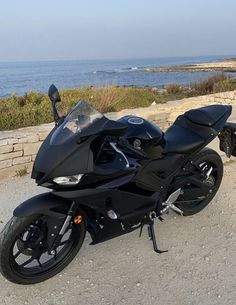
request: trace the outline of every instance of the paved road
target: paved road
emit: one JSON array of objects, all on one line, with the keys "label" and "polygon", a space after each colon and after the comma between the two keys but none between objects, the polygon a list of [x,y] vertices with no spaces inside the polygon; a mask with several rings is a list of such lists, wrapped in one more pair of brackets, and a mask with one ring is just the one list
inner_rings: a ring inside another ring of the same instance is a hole
[{"label": "paved road", "polygon": [[[32,286],[19,286],[8,282],[0,276],[0,304],[23,305],[54,305],[59,304],[78,305],[104,305],[108,304],[143,305],[155,304],[202,305],[235,305],[236,301],[236,236],[236,178],[236,162],[226,164],[224,181],[217,195],[211,204],[201,213],[192,217],[182,217],[171,214],[165,222],[156,224],[160,247],[164,249],[169,249],[169,253],[158,255],[153,252],[145,230],[142,237],[138,239],[138,232],[134,232],[121,238],[114,239],[106,243],[94,246],[89,246],[89,237],[87,236],[84,246],[74,261],[59,275],[45,282]],[[43,190],[35,186],[28,176],[23,178],[16,178],[0,184],[0,222],[0,230],[11,215],[13,209],[19,202]]]}]

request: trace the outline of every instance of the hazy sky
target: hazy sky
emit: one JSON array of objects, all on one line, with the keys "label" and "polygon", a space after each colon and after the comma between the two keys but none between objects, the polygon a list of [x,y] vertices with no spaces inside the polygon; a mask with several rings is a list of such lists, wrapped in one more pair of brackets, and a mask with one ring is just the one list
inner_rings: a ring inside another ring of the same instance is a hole
[{"label": "hazy sky", "polygon": [[0,61],[80,59],[131,58],[208,55],[236,54],[236,0],[115,0],[42,0],[38,1],[28,0],[0,0]]}]

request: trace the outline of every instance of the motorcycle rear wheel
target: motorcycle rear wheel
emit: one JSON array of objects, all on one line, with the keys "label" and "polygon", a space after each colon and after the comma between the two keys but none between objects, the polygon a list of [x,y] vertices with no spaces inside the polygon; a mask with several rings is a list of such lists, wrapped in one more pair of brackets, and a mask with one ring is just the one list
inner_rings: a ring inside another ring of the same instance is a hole
[{"label": "motorcycle rear wheel", "polygon": [[216,194],[221,184],[222,179],[223,175],[223,163],[221,158],[217,152],[209,148],[205,148],[193,159],[193,163],[198,166],[204,164],[207,166],[213,167],[213,170],[209,178],[210,178],[209,182],[213,183],[211,188],[211,192],[207,195],[205,199],[201,200],[197,199],[191,203],[184,201],[184,195],[179,197],[175,205],[182,210],[184,216],[190,216],[200,212],[202,210],[210,203]]},{"label": "motorcycle rear wheel", "polygon": [[6,225],[0,235],[0,271],[5,278],[12,282],[25,285],[39,283],[52,277],[63,270],[74,258],[80,249],[83,243],[86,231],[86,225],[84,221],[78,225],[76,224],[72,224],[70,230],[68,229],[59,246],[50,255],[47,249],[47,236],[46,223],[43,223],[43,215],[35,215],[33,216],[24,218],[20,218],[13,216]]}]

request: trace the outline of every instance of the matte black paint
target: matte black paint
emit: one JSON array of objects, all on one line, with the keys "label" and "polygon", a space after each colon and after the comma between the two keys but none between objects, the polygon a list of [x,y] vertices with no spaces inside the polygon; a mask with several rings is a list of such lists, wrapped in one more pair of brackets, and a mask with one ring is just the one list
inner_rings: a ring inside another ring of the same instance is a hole
[{"label": "matte black paint", "polygon": [[[49,135],[41,147],[35,161],[32,176],[40,186],[46,184],[53,189],[53,193],[40,195],[28,200],[20,205],[14,212],[16,216],[23,217],[38,213],[45,213],[49,210],[67,205],[73,201],[78,202],[86,213],[88,220],[88,229],[95,243],[133,230],[148,211],[154,211],[158,214],[167,195],[179,185],[183,185],[191,181],[200,187],[204,194],[206,187],[199,182],[198,173],[189,167],[188,175],[182,177],[178,182],[178,176],[184,167],[188,165],[196,154],[216,137],[223,128],[227,119],[231,113],[232,107],[219,105],[194,110],[178,117],[174,123],[164,134],[158,127],[143,119],[142,124],[130,124],[129,118],[138,118],[133,116],[127,116],[115,122],[111,121],[104,117],[78,137],[74,138],[62,145],[51,145],[50,140],[55,128]],[[140,142],[140,148],[134,148],[144,152],[145,158],[138,157],[127,148],[122,147],[130,164],[127,169],[125,161],[120,154],[115,153],[109,145],[109,141],[118,143],[121,135],[132,145],[137,138]],[[74,175],[77,174],[85,174],[78,185],[71,187],[56,186],[52,181],[54,177]],[[107,218],[106,214],[109,209],[113,209],[117,214],[119,219],[115,221]],[[107,161],[98,162],[97,154],[107,154]],[[205,118],[209,120],[203,125],[198,113],[203,113]],[[103,227],[97,224],[102,215]]]},{"label": "matte black paint", "polygon": [[66,200],[66,199],[59,198],[54,195],[50,192],[46,193],[45,193],[37,195],[25,201],[18,206],[13,212],[14,216],[19,217],[26,217],[37,214],[45,213],[45,211],[49,211],[54,208],[60,207],[64,207],[66,205],[70,205],[71,203],[72,202]]}]

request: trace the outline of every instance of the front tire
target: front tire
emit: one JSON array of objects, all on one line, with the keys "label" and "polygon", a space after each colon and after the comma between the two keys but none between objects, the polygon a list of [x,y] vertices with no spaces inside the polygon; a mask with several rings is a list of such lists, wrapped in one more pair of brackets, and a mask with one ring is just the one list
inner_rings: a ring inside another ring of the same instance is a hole
[{"label": "front tire", "polygon": [[[49,261],[46,261],[47,250],[38,257],[39,265],[36,264],[36,259],[30,261],[29,257],[34,255],[35,248],[28,246],[33,244],[28,242],[27,246],[23,246],[26,241],[24,240],[27,233],[27,228],[31,228],[41,220],[43,216],[41,215],[35,215],[33,216],[24,218],[20,218],[13,216],[6,225],[0,235],[0,271],[5,278],[12,282],[19,284],[34,284],[46,280],[60,272],[71,262],[81,248],[86,232],[86,226],[84,220],[80,225],[73,224],[68,242],[65,240],[64,244],[58,249],[57,258],[53,257],[54,256],[49,257]],[[21,261],[25,256],[31,263],[24,262],[21,264],[17,261],[21,255]],[[41,240],[40,244],[43,244],[42,233],[41,235],[36,232],[33,236],[36,242],[37,236],[40,236]],[[37,242],[37,251],[41,250],[42,253],[45,249],[40,248]],[[39,262],[43,254],[43,261]],[[22,253],[19,253],[21,249]],[[16,253],[13,251],[19,251]]]},{"label": "front tire", "polygon": [[193,163],[198,166],[202,164],[204,164],[208,165],[213,168],[212,174],[211,174],[210,178],[214,181],[214,185],[212,186],[211,191],[206,197],[205,199],[197,201],[198,200],[196,200],[194,205],[194,197],[193,200],[193,204],[191,204],[184,200],[184,194],[182,197],[182,194],[176,203],[176,206],[182,210],[184,216],[190,216],[200,212],[202,210],[209,204],[216,194],[221,184],[222,179],[223,175],[223,163],[221,158],[217,152],[209,148],[205,148],[193,159]]}]

